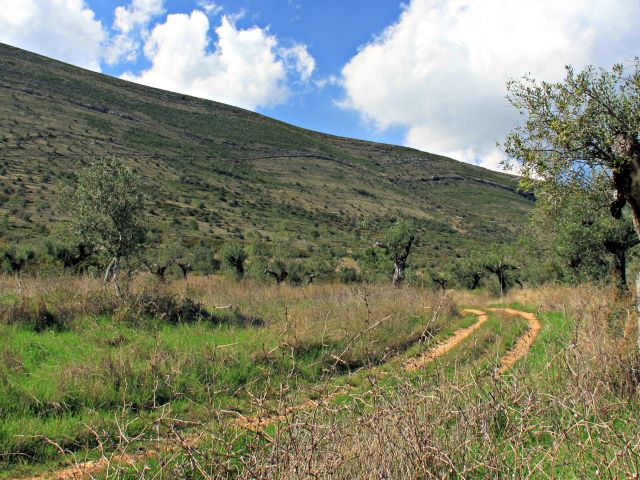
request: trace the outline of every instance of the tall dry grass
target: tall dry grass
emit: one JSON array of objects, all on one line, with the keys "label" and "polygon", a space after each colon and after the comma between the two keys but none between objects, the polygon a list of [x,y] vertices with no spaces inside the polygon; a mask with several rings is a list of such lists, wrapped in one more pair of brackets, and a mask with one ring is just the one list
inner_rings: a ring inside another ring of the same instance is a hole
[{"label": "tall dry grass", "polygon": [[[637,478],[640,471],[640,400],[637,389],[638,358],[625,326],[633,312],[631,304],[613,302],[607,291],[591,287],[574,288],[544,288],[533,291],[513,292],[507,301],[537,306],[539,311],[561,311],[563,315],[541,313],[544,329],[525,364],[506,377],[479,376],[475,365],[459,366],[454,376],[446,374],[446,361],[431,376],[409,378],[399,373],[381,383],[373,379],[369,390],[340,403],[319,404],[314,410],[292,410],[276,430],[243,440],[244,448],[237,450],[238,432],[220,424],[208,432],[202,449],[190,452],[178,462],[184,469],[197,464],[203,478],[349,479],[353,478],[402,479],[433,478]],[[496,299],[463,296],[466,306]],[[450,364],[456,364],[455,355],[450,358]]]},{"label": "tall dry grass", "polygon": [[[519,303],[538,311],[544,328],[525,362],[505,377],[496,377],[480,371],[473,361],[458,361],[455,350],[428,375],[408,376],[401,372],[367,377],[368,388],[319,401],[314,408],[295,408],[300,399],[289,395],[284,377],[279,398],[271,399],[271,408],[286,413],[278,424],[250,433],[223,411],[198,424],[176,419],[169,408],[148,427],[158,438],[139,454],[140,438],[130,438],[123,427],[118,445],[102,461],[108,478],[275,478],[281,479],[341,478],[636,478],[640,468],[640,399],[638,393],[638,358],[634,348],[633,313],[632,303],[613,301],[609,291],[593,287],[549,287],[532,290],[515,290],[502,300],[483,294],[460,292],[445,294],[409,287],[318,285],[298,288],[266,285],[249,281],[236,283],[220,277],[196,278],[171,283],[165,288],[172,294],[193,299],[213,309],[232,310],[256,316],[278,340],[278,347],[295,355],[315,345],[340,345],[331,352],[342,361],[366,370],[402,347],[395,339],[411,340],[427,326],[435,333],[455,314],[457,304],[482,308],[492,303]],[[134,292],[149,285],[142,277],[133,283]],[[123,465],[122,456],[127,454],[135,467]],[[330,391],[331,381],[323,379],[324,391]]]},{"label": "tall dry grass", "polygon": [[367,349],[371,351],[369,361],[383,361],[386,353],[404,349],[409,345],[440,330],[457,311],[451,296],[445,292],[428,290],[407,286],[399,290],[385,285],[359,285],[321,284],[299,287],[287,285],[274,286],[249,280],[234,282],[226,278],[218,277],[194,277],[187,282],[176,282],[168,288],[212,307],[228,308],[257,317],[266,328],[274,331],[284,344],[295,351],[351,341],[359,332],[363,333],[342,356],[342,363],[364,365]]},{"label": "tall dry grass", "polygon": [[39,331],[70,328],[75,325],[77,320],[91,315],[96,316],[114,311],[117,303],[114,296],[101,290],[100,282],[95,278],[88,276],[37,277],[23,276],[19,282],[12,276],[0,275],[0,324],[17,324],[28,325]]}]

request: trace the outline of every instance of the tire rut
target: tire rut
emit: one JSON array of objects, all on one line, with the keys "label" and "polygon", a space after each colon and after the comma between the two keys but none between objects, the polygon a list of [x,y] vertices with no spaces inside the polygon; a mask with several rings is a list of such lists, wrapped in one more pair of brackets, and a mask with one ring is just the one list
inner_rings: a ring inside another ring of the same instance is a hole
[{"label": "tire rut", "polygon": [[[110,459],[104,458],[94,461],[83,462],[67,467],[52,474],[42,474],[21,479],[23,480],[44,480],[48,479],[67,480],[90,478],[115,464],[126,465],[132,465],[144,460],[157,457],[158,453],[154,450],[150,450],[137,454],[123,454]],[[471,315],[477,316],[477,321],[468,327],[456,330],[453,335],[435,345],[419,356],[405,362],[402,366],[403,371],[412,372],[422,368],[448,353],[482,326],[488,319],[487,312],[473,309],[465,309],[460,312],[462,316]],[[308,399],[295,406],[288,407],[276,412],[248,417],[236,412],[226,412],[237,416],[231,423],[239,427],[254,431],[261,431],[266,427],[285,420],[295,413],[311,410],[321,405],[326,405],[335,397],[353,388],[348,386],[315,400]],[[541,325],[534,314],[513,309],[505,308],[488,308],[489,312],[505,314],[525,318],[529,324],[529,330],[517,340],[513,348],[499,360],[501,364],[496,373],[501,376],[512,367],[517,361],[526,356],[533,343],[541,330]]]},{"label": "tire rut", "polygon": [[421,369],[438,358],[446,354],[462,342],[487,321],[488,317],[485,312],[479,310],[467,309],[460,312],[463,316],[470,315],[476,315],[477,321],[470,326],[456,330],[453,335],[434,346],[418,357],[409,360],[402,366],[403,370],[411,372]]},{"label": "tire rut", "polygon": [[524,312],[519,310],[507,308],[491,308],[487,310],[494,313],[500,313],[520,317],[526,319],[529,325],[529,330],[523,335],[519,337],[512,349],[503,356],[500,361],[501,365],[496,372],[499,375],[506,373],[516,362],[527,355],[533,343],[541,330],[541,325],[536,316],[532,313]]}]

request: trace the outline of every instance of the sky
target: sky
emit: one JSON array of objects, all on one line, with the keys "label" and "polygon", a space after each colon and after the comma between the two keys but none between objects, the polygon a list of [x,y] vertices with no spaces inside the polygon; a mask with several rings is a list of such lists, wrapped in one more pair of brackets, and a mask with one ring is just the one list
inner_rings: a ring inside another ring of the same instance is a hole
[{"label": "sky", "polygon": [[519,123],[519,116],[506,99],[506,81],[527,74],[541,80],[561,81],[565,65],[610,67],[614,63],[629,64],[640,52],[640,0],[329,0],[0,0],[0,42],[131,81],[226,103],[249,109],[302,127],[338,135],[409,146],[498,170],[504,156],[496,144]]}]

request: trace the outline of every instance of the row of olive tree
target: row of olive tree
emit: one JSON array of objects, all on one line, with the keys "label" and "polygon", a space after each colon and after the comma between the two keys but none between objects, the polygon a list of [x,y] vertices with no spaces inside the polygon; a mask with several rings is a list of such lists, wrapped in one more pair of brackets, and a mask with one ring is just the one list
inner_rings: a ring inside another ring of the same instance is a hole
[{"label": "row of olive tree", "polygon": [[[626,284],[625,267],[628,250],[637,242],[640,188],[636,192],[634,171],[640,173],[638,154],[638,114],[637,99],[638,67],[636,63],[634,71],[627,76],[619,65],[610,72],[588,69],[576,75],[570,68],[564,83],[538,83],[529,79],[509,84],[511,102],[527,116],[527,122],[507,138],[504,150],[521,162],[526,187],[536,190],[539,200],[538,219],[542,231],[552,235],[543,244],[552,247],[574,273],[601,271],[607,266],[601,253],[612,254],[621,290]],[[139,253],[147,238],[146,199],[137,176],[117,158],[98,159],[79,174],[75,187],[67,189],[64,196],[67,210],[70,214],[69,224],[79,242],[78,258],[90,251],[98,252],[109,259],[103,282],[113,281],[118,292],[120,267]],[[399,220],[389,228],[375,246],[393,266],[392,284],[400,285],[403,281],[409,256],[416,239],[416,229],[411,221]],[[503,293],[509,288],[507,277],[516,267],[509,262],[485,260],[481,267],[469,261],[466,268],[456,267],[466,275],[473,289],[487,272],[495,275]],[[238,278],[243,277],[247,254],[239,243],[228,243],[220,253],[223,259],[235,272]],[[162,280],[171,265],[178,264],[185,276],[190,268],[189,262],[178,263],[183,255],[176,253],[144,262],[148,269]],[[635,237],[626,223],[617,223],[602,216],[602,204],[612,192],[610,211],[614,218],[624,218],[623,207],[629,205],[630,217],[636,227]],[[291,273],[291,267],[280,261],[272,261],[263,271],[281,284]],[[443,287],[446,280],[435,274],[431,280]],[[377,262],[380,256],[373,250],[365,254]],[[547,223],[550,218],[555,221],[551,229]]]},{"label": "row of olive tree", "polygon": [[[65,189],[62,196],[62,204],[68,213],[69,237],[74,239],[73,248],[52,247],[67,265],[76,265],[91,255],[98,255],[106,260],[107,266],[104,272],[103,287],[112,282],[118,297],[122,296],[121,273],[123,268],[129,272],[138,264],[142,264],[163,284],[169,268],[176,264],[185,278],[193,267],[185,248],[175,245],[161,245],[151,249],[144,249],[149,239],[146,197],[139,176],[121,160],[114,157],[98,158],[80,171],[74,185]],[[416,229],[413,221],[400,219],[387,229],[369,254],[378,260],[393,267],[392,283],[396,286],[402,285],[411,251],[416,239]],[[252,263],[261,266],[261,274],[272,277],[278,285],[289,278],[292,283],[310,283],[321,274],[325,275],[336,268],[332,261],[313,261],[303,267],[299,262],[287,261],[278,256],[270,258],[265,249],[256,244]],[[244,245],[236,241],[230,241],[219,251],[222,262],[239,280],[245,276],[249,253]],[[485,271],[496,273],[503,293],[508,287],[505,273],[511,266],[497,262],[489,263],[484,266]]]}]

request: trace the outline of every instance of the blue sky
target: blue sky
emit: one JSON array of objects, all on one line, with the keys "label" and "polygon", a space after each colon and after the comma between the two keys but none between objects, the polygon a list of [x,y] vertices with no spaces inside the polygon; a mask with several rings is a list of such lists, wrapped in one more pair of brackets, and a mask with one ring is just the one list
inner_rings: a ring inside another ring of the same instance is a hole
[{"label": "blue sky", "polygon": [[132,81],[237,105],[310,129],[346,136],[410,146],[499,170],[502,155],[495,145],[519,120],[505,98],[505,81],[528,73],[539,79],[560,80],[567,63],[579,67],[589,64],[607,67],[616,62],[629,62],[638,55],[640,2],[635,0],[408,0],[189,0],[0,0],[0,41],[77,65]]},{"label": "blue sky", "polygon": [[[402,10],[401,2],[392,1],[350,0],[235,0],[215,2],[221,9],[213,18],[219,18],[223,15],[240,16],[236,21],[237,28],[249,28],[255,26],[266,28],[284,44],[304,43],[316,61],[315,78],[326,78],[339,75],[342,68],[360,47],[371,41],[398,18]],[[302,87],[293,92],[285,103],[272,107],[256,107],[256,111],[305,128],[343,136],[360,138],[396,144],[403,143],[403,128],[395,128],[379,131],[361,121],[357,112],[336,107],[334,100],[341,98],[342,92],[338,86],[328,85],[322,89]],[[110,25],[113,21],[115,5],[120,2],[98,1],[88,3],[94,5],[97,15]],[[190,13],[195,9],[202,8],[197,1],[165,1],[167,13]],[[102,72],[118,76],[131,67],[120,64],[113,67],[105,67]],[[149,63],[143,57],[136,66],[140,67]],[[215,37],[214,22],[211,28],[211,36]]]}]

